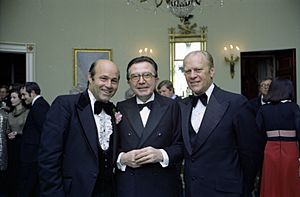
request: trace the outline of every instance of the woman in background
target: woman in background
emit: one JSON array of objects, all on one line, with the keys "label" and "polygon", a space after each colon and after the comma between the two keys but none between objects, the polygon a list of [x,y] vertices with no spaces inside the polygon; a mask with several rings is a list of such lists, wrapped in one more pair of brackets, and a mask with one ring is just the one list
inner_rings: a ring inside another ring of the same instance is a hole
[{"label": "woman in background", "polygon": [[262,172],[262,176],[260,197],[300,197],[299,156],[299,148],[298,144],[300,140],[299,130],[296,127],[296,113],[299,113],[299,106],[293,102],[293,86],[291,81],[287,79],[277,79],[272,81],[266,100],[268,104],[261,106],[257,115],[257,123],[260,131],[266,134],[266,144],[264,154],[264,159]]},{"label": "woman in background", "polygon": [[23,128],[29,111],[22,101],[21,96],[20,90],[22,86],[20,85],[14,85],[11,91],[11,101],[13,109],[8,116],[8,132],[7,130],[9,140],[8,141],[8,189],[9,197],[17,196],[17,192],[18,178],[20,171],[20,148]]}]

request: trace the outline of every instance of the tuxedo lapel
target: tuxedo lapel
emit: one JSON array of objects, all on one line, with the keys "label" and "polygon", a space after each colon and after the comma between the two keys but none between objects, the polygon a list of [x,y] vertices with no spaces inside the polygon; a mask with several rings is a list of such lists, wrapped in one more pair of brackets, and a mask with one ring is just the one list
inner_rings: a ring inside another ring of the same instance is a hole
[{"label": "tuxedo lapel", "polygon": [[182,122],[182,131],[183,140],[185,144],[185,146],[189,154],[192,154],[192,147],[190,141],[189,129],[190,121],[190,116],[192,108],[192,102],[190,98],[187,98],[189,99],[184,102],[186,103],[179,103],[182,107],[181,106]]},{"label": "tuxedo lapel", "polygon": [[89,98],[87,94],[87,92],[86,92],[82,94],[79,100],[79,102],[76,109],[78,114],[79,120],[82,126],[84,134],[86,137],[88,142],[96,157],[98,158],[98,148],[97,150],[98,143],[97,138],[98,140],[97,133],[97,129],[91,107]]},{"label": "tuxedo lapel", "polygon": [[207,139],[222,118],[225,112],[229,105],[230,104],[226,102],[220,103],[217,99],[215,92],[213,91],[208,104],[202,121],[197,135],[197,140],[194,146],[193,147],[193,152],[200,148]]},{"label": "tuxedo lapel", "polygon": [[128,101],[125,106],[127,114],[126,114],[125,118],[127,118],[130,124],[138,137],[141,137],[144,128],[140,115],[138,107],[136,102],[136,98],[134,97],[129,100]]},{"label": "tuxedo lapel", "polygon": [[154,129],[155,129],[162,118],[163,114],[164,115],[167,108],[167,106],[163,104],[163,100],[160,100],[159,96],[156,93],[155,98],[154,103],[153,103],[151,112],[150,113],[146,124],[144,129],[143,130],[141,139],[138,147],[141,147],[143,144],[149,137],[152,133]]}]

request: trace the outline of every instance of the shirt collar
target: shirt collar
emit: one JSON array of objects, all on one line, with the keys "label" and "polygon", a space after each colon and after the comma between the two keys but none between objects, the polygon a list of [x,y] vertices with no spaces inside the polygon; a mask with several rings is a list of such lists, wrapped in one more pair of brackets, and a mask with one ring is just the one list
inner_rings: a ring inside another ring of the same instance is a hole
[{"label": "shirt collar", "polygon": [[149,99],[145,102],[144,102],[141,100],[136,96],[136,100],[137,104],[142,104],[147,103],[151,101],[154,101],[155,96],[154,95],[156,94],[153,93]]},{"label": "shirt collar", "polygon": [[206,91],[205,93],[207,96],[207,103],[208,103],[213,90],[215,86],[213,82]]},{"label": "shirt collar", "polygon": [[94,111],[94,104],[96,101],[96,99],[90,90],[88,88],[88,94],[90,99],[90,103],[92,108],[93,113]]},{"label": "shirt collar", "polygon": [[207,97],[207,102],[209,102],[209,100],[213,91],[214,87],[215,87],[214,83],[212,83],[205,93],[206,93]]},{"label": "shirt collar", "polygon": [[280,101],[281,103],[292,102],[291,100],[282,100]]},{"label": "shirt collar", "polygon": [[262,105],[263,105],[267,103],[263,101],[265,100],[262,99],[264,99],[263,95],[261,95],[260,100]]},{"label": "shirt collar", "polygon": [[37,99],[41,97],[41,95],[37,95],[32,101],[32,107],[33,105]]}]

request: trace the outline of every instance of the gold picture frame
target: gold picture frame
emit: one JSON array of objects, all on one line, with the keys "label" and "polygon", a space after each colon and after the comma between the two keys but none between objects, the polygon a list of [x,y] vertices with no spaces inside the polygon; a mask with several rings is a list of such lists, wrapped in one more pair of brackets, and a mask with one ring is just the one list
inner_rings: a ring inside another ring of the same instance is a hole
[{"label": "gold picture frame", "polygon": [[74,61],[74,78],[73,85],[77,87],[85,87],[87,86],[88,76],[88,72],[90,67],[93,62],[99,59],[103,59],[112,60],[112,49],[85,49],[75,48],[73,49]]}]

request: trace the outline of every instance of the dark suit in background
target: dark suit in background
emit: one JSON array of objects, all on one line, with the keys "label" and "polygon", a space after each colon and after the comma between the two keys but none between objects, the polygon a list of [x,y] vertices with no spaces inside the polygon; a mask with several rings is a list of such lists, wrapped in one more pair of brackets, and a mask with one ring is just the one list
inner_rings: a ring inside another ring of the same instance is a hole
[{"label": "dark suit in background", "polygon": [[49,105],[43,97],[38,97],[34,102],[27,117],[25,125],[24,125],[22,138],[20,155],[21,167],[21,181],[20,196],[26,196],[31,197],[38,196],[39,185],[38,184],[38,167],[37,163],[38,159],[38,151],[43,124],[45,120],[47,113],[49,109]]},{"label": "dark suit in background", "polygon": [[251,109],[255,115],[255,117],[259,109],[262,105],[261,98],[261,96],[259,96],[253,99],[249,100],[249,104]]}]

